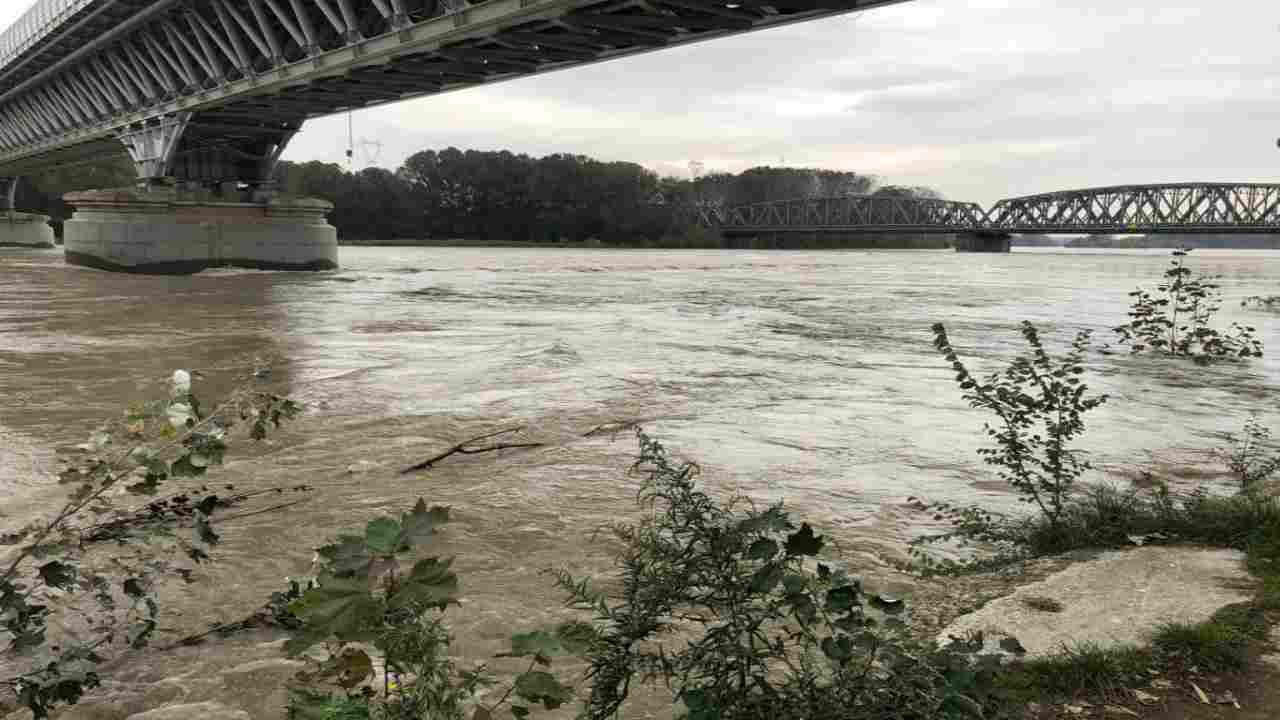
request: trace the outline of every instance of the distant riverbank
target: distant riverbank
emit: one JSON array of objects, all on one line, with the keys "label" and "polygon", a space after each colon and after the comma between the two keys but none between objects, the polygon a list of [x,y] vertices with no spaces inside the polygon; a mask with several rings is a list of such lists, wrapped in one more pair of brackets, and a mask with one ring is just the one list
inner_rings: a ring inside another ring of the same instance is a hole
[{"label": "distant riverbank", "polygon": [[341,246],[378,247],[436,247],[475,248],[482,247],[536,249],[705,249],[744,250],[782,249],[805,250],[840,249],[950,249],[955,247],[955,236],[950,234],[906,233],[805,233],[722,237],[717,233],[702,233],[695,236],[629,240],[602,240],[591,238],[577,241],[541,242],[456,238],[365,240],[339,240]]}]

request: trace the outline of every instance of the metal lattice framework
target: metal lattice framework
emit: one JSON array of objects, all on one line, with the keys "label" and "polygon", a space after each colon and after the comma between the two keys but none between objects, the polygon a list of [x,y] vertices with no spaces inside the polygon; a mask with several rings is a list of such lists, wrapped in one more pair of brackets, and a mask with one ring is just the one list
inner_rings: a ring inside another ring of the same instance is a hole
[{"label": "metal lattice framework", "polygon": [[987,212],[986,227],[1011,232],[1101,233],[1148,232],[1280,232],[1280,184],[1183,183],[1179,184],[1118,186],[1057,192],[1000,200]]},{"label": "metal lattice framework", "polygon": [[0,175],[19,175],[53,165],[118,153],[123,142],[143,178],[170,176],[201,182],[260,179],[306,118],[446,91],[907,0],[489,0],[477,4],[455,0],[42,0],[43,20],[6,31],[0,70]]},{"label": "metal lattice framework", "polygon": [[807,230],[852,230],[871,231],[902,230],[948,232],[975,226],[983,221],[985,214],[979,204],[891,195],[851,195],[849,196],[765,202],[727,208],[699,207],[699,220],[704,224],[732,231]]},{"label": "metal lattice framework", "polygon": [[1152,185],[1131,185],[1057,192],[1000,200],[988,211],[973,203],[895,196],[854,196],[766,202],[728,208],[702,206],[693,209],[699,224],[733,233],[781,231],[872,231],[1045,233],[1280,232],[1280,184],[1183,183]]}]

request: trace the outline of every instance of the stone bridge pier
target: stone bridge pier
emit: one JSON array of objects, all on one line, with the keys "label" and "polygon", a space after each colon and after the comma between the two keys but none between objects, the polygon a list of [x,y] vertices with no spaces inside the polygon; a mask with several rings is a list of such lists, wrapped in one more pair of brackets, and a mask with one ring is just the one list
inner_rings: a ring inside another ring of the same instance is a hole
[{"label": "stone bridge pier", "polygon": [[48,216],[17,211],[15,203],[19,177],[0,177],[0,247],[54,248],[54,235]]},{"label": "stone bridge pier", "polygon": [[278,159],[301,123],[219,136],[219,127],[194,121],[191,113],[181,113],[127,128],[115,134],[132,159],[139,178],[138,187],[74,192],[64,196],[75,212],[64,226],[65,257],[68,263],[115,271],[176,274],[194,273],[210,267],[237,267],[272,270],[324,270],[338,268],[336,229],[325,220],[333,205],[320,199],[285,195],[273,190],[271,178]]}]

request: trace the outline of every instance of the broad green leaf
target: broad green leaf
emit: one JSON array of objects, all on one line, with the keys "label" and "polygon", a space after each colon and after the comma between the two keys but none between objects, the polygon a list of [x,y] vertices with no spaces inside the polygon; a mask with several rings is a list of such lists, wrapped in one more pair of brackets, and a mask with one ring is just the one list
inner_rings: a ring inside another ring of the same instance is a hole
[{"label": "broad green leaf", "polygon": [[390,518],[379,518],[369,522],[366,527],[365,541],[370,553],[377,555],[393,555],[397,550],[401,527],[400,523]]},{"label": "broad green leaf", "polygon": [[1004,637],[999,642],[999,647],[1008,652],[1021,656],[1027,653],[1026,648],[1014,637]]},{"label": "broad green leaf", "polygon": [[401,519],[401,531],[398,544],[403,547],[410,547],[424,542],[434,533],[435,528],[449,522],[449,508],[441,506],[434,506],[428,509],[423,498],[419,498],[412,511],[403,515]]},{"label": "broad green leaf", "polygon": [[322,579],[320,586],[309,590],[302,597],[289,605],[289,611],[303,621],[306,632],[285,644],[285,651],[295,656],[317,641],[333,638],[342,641],[359,641],[368,638],[371,630],[381,624],[385,608],[382,601],[371,594],[367,582],[362,578],[347,578],[327,577]]},{"label": "broad green leaf", "polygon": [[552,675],[544,671],[533,670],[521,674],[515,680],[515,691],[518,696],[531,702],[540,702],[548,710],[556,708],[573,699],[573,692],[571,688],[563,685]]},{"label": "broad green leaf", "polygon": [[752,577],[750,587],[752,592],[763,594],[772,591],[782,579],[783,572],[781,567],[774,565],[766,565],[755,572]]},{"label": "broad green leaf", "polygon": [[212,528],[208,521],[208,517],[202,512],[197,512],[195,518],[194,526],[195,536],[198,541],[211,545],[215,545],[219,543],[221,538]]},{"label": "broad green leaf", "polygon": [[418,606],[435,607],[443,610],[453,599],[458,591],[458,577],[449,570],[452,559],[441,561],[437,558],[429,558],[416,562],[409,575],[389,600],[388,604],[392,608],[398,608]]},{"label": "broad green leaf", "polygon": [[48,586],[64,590],[70,588],[75,582],[76,574],[75,567],[55,560],[40,566],[38,572],[41,579]]},{"label": "broad green leaf", "polygon": [[823,538],[815,535],[809,523],[803,523],[799,531],[789,536],[786,541],[786,555],[791,556],[816,556],[825,544]]},{"label": "broad green leaf", "polygon": [[824,655],[833,660],[843,663],[853,656],[853,645],[851,639],[847,636],[842,636],[836,637],[827,637],[822,640],[820,644]]},{"label": "broad green leaf", "polygon": [[568,621],[557,626],[555,631],[556,636],[567,653],[577,655],[581,655],[590,651],[600,639],[600,634],[592,624],[579,621]]},{"label": "broad green leaf", "polygon": [[503,655],[514,657],[524,657],[532,655],[539,655],[545,657],[554,657],[568,654],[566,649],[558,637],[542,630],[534,631],[534,632],[512,635],[510,639],[511,645],[511,651]]},{"label": "broad green leaf", "polygon": [[869,604],[875,608],[886,614],[896,614],[901,612],[906,608],[902,599],[892,595],[881,593],[870,597]]},{"label": "broad green leaf", "polygon": [[370,555],[364,538],[352,535],[339,535],[337,543],[322,547],[317,551],[320,556],[329,563],[331,571],[338,577],[348,577],[354,575],[361,577],[366,575],[372,559]]},{"label": "broad green leaf", "polygon": [[768,560],[778,553],[778,544],[774,541],[767,538],[763,538],[752,543],[748,551],[748,557],[753,560]]},{"label": "broad green leaf", "polygon": [[194,465],[191,461],[191,452],[181,456],[170,465],[169,470],[169,474],[176,478],[200,476],[206,472],[206,467],[198,466]]},{"label": "broad green leaf", "polygon": [[849,611],[858,604],[858,594],[855,588],[848,586],[833,588],[826,593],[826,607],[828,611],[836,613],[841,613]]},{"label": "broad green leaf", "polygon": [[802,591],[806,585],[806,576],[795,573],[788,573],[783,578],[783,585],[785,592],[792,594],[798,593]]},{"label": "broad green leaf", "polygon": [[142,578],[127,578],[122,585],[124,593],[128,596],[135,599],[140,599],[145,595],[146,589]]}]

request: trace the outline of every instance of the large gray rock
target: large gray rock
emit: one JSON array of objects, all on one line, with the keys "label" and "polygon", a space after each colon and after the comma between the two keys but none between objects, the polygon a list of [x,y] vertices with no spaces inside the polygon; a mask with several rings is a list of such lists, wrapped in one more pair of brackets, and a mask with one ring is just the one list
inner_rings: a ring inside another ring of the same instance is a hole
[{"label": "large gray rock", "polygon": [[[1202,622],[1223,606],[1250,600],[1255,580],[1244,570],[1242,552],[1221,549],[1151,546],[1105,553],[1094,559],[1073,565],[1038,582],[1023,586],[1010,595],[990,602],[977,611],[959,618],[939,634],[939,642],[980,631],[988,635],[1016,637],[1032,656],[1050,654],[1067,646],[1088,643],[1104,646],[1143,645],[1161,623],[1173,621],[1191,623]],[[1061,603],[1061,612],[1034,610],[1028,599],[1047,598]]]}]

